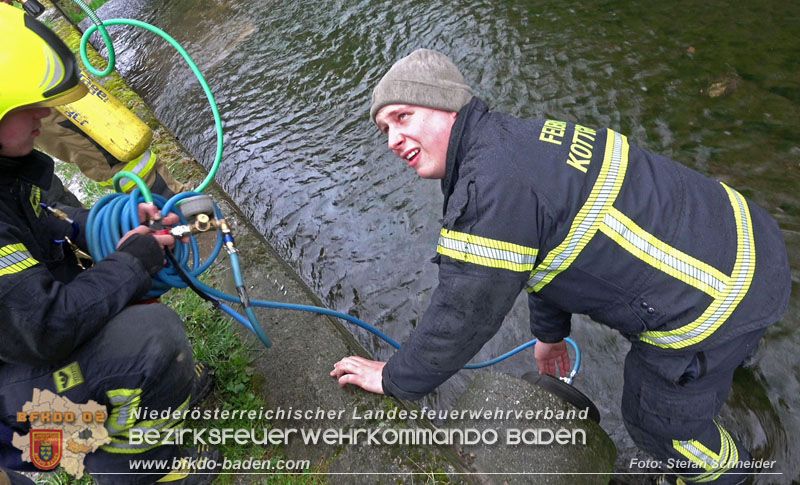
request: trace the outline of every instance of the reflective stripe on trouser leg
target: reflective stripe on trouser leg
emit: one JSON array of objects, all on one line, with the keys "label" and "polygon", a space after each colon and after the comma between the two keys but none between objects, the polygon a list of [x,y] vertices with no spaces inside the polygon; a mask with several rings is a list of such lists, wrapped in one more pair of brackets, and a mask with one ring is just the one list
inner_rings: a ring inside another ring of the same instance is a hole
[{"label": "reflective stripe on trouser leg", "polygon": [[767,329],[761,328],[729,340],[723,345],[700,352],[661,352],[644,343],[634,342],[625,360],[624,381],[621,411],[627,431],[638,447],[660,461],[663,466],[682,476],[686,482],[712,483],[716,485],[739,484],[748,478],[747,474],[754,472],[752,459],[747,449],[733,437],[731,431],[720,426],[717,417],[731,390],[734,372],[743,359],[752,353]]},{"label": "reflective stripe on trouser leg", "polygon": [[[106,393],[113,408],[105,426],[111,438],[111,443],[101,447],[102,450],[110,453],[127,454],[138,454],[152,449],[160,445],[160,441],[165,438],[165,431],[183,426],[183,414],[188,407],[189,397],[177,409],[170,409],[168,414],[161,419],[147,420],[137,420],[137,417],[143,417],[139,408],[141,400],[141,389],[118,389]],[[160,433],[161,437],[158,443],[153,443],[154,432]],[[142,437],[146,435],[150,437],[146,442]]]},{"label": "reflective stripe on trouser leg", "polygon": [[[715,421],[717,436],[710,437],[711,443],[706,439],[705,444],[699,440],[673,440],[672,447],[686,459],[679,462],[688,466],[674,467],[674,471],[678,473],[682,479],[688,482],[699,483],[717,482],[726,472],[735,468],[738,462],[743,461],[736,442],[726,430]],[[747,452],[743,451],[744,456],[750,456]],[[714,434],[713,429],[710,434]]]},{"label": "reflective stripe on trouser leg", "polygon": [[[138,460],[165,460],[170,463],[179,451],[175,445],[154,445],[150,443],[138,443],[136,436],[141,425],[142,429],[158,430],[160,439],[167,437],[167,429],[176,429],[184,423],[166,415],[186,409],[194,377],[194,361],[182,321],[174,311],[160,304],[129,306],[104,327],[104,337],[92,350],[92,358],[105,364],[97,370],[95,379],[103,385],[103,398],[109,409],[108,427],[114,422],[112,442],[85,457],[86,469],[99,485],[135,485],[154,482],[158,475],[140,476],[130,467]],[[110,379],[104,376],[115,375],[120,371],[128,375],[125,379]],[[136,389],[141,389],[140,401],[136,400]],[[166,473],[171,466],[166,469],[152,471]],[[118,428],[131,425],[126,431]]]}]

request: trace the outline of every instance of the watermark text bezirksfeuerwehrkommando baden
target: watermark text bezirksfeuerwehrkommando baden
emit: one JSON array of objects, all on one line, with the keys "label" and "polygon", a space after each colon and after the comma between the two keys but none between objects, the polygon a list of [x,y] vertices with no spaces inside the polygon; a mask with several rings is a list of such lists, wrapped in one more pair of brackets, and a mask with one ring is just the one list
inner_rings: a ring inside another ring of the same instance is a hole
[{"label": "watermark text bezirksfeuerwehrkommando baden", "polygon": [[[181,445],[223,445],[230,444],[285,445],[300,439],[304,445],[491,445],[497,444],[514,445],[586,445],[586,430],[573,426],[552,426],[554,420],[587,420],[589,410],[531,409],[508,409],[494,408],[435,410],[425,408],[408,410],[399,408],[364,410],[327,409],[265,408],[256,410],[195,409],[181,410],[154,410],[143,408],[132,410],[132,417],[137,420],[190,419],[197,421],[248,419],[252,420],[303,421],[304,426],[249,428],[215,427],[211,428],[179,428],[164,430],[133,428],[128,434],[131,445],[156,445],[160,444]],[[408,422],[418,419],[456,421],[460,420],[481,421],[510,421],[530,423],[535,420],[546,420],[549,427],[470,426],[437,428],[407,426]],[[346,420],[350,426],[330,426],[331,421]],[[369,427],[351,426],[359,421],[373,426]],[[390,420],[405,424],[397,427],[389,426]],[[327,426],[306,426],[316,421]],[[381,426],[375,426],[376,421],[384,422]]]}]

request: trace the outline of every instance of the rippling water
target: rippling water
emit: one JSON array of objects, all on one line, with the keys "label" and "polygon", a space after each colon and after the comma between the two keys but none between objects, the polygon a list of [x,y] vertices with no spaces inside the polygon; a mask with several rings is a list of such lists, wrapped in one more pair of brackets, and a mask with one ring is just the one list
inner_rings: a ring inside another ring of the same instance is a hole
[{"label": "rippling water", "polygon": [[[639,144],[733,185],[775,216],[785,231],[793,267],[793,301],[787,316],[768,333],[763,358],[754,372],[742,372],[721,420],[757,452],[777,461],[779,476],[760,477],[758,483],[789,483],[800,474],[800,460],[793,444],[800,436],[800,338],[795,330],[800,319],[797,300],[800,263],[800,131],[800,5],[770,0],[735,2],[660,2],[595,0],[574,4],[551,1],[295,1],[236,2],[225,0],[175,0],[168,2],[130,0],[109,3],[99,11],[101,18],[131,17],[153,23],[173,35],[200,65],[219,103],[225,130],[225,156],[217,180],[276,249],[328,305],[373,323],[402,343],[419,320],[436,282],[436,268],[427,261],[434,255],[441,214],[439,183],[422,180],[386,150],[385,140],[367,118],[370,90],[392,63],[419,46],[440,50],[450,55],[476,90],[494,109],[525,117],[547,117],[618,130]],[[119,56],[118,67],[196,158],[208,167],[215,153],[213,122],[203,93],[176,53],[150,33],[124,28],[111,28]],[[618,417],[625,342],[613,332],[578,317],[572,333],[583,349],[584,366],[576,384],[599,405],[605,428],[618,444],[621,470],[637,453]],[[529,339],[525,300],[521,297],[500,333],[479,353],[478,360],[493,357]],[[464,371],[427,400],[429,406],[446,408],[469,381]],[[518,375],[532,369],[532,354],[500,364],[497,369]],[[389,358],[392,349],[366,334],[358,338],[379,359]]]}]

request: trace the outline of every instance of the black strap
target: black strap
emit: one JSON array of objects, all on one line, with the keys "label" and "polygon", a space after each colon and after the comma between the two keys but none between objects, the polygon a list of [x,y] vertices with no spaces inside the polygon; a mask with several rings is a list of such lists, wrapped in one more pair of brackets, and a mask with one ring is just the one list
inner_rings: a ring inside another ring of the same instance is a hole
[{"label": "black strap", "polygon": [[214,308],[218,309],[221,304],[219,300],[209,295],[195,285],[183,270],[174,257],[170,248],[165,247],[164,252],[181,279],[186,283],[188,287],[194,291],[199,296],[203,299],[211,303]]}]

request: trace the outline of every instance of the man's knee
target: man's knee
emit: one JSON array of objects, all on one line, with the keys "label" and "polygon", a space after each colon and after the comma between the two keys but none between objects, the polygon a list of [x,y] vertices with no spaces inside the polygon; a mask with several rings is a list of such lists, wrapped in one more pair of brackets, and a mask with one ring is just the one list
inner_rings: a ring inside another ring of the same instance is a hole
[{"label": "man's knee", "polygon": [[[638,447],[660,458],[673,454],[673,440],[686,440],[704,434],[708,429],[715,428],[714,420],[718,407],[719,396],[715,387],[686,386],[670,381],[664,376],[651,370],[641,362],[641,357],[632,351],[626,359],[625,376],[622,400],[622,417],[629,434]],[[676,366],[673,361],[666,363],[679,369],[669,373],[670,377],[681,376],[678,371],[682,364]]]},{"label": "man's knee", "polygon": [[121,312],[109,322],[101,337],[105,340],[113,340],[119,347],[114,351],[136,355],[148,354],[158,356],[170,356],[191,350],[182,321],[176,313],[164,305],[158,304],[131,305]]},{"label": "man's knee", "polygon": [[179,379],[189,379],[193,372],[194,359],[183,323],[178,315],[166,306],[158,304],[129,306],[110,321],[96,338],[91,341],[83,352],[83,358],[96,363],[103,363],[104,372],[144,376],[146,381],[168,377]]}]

